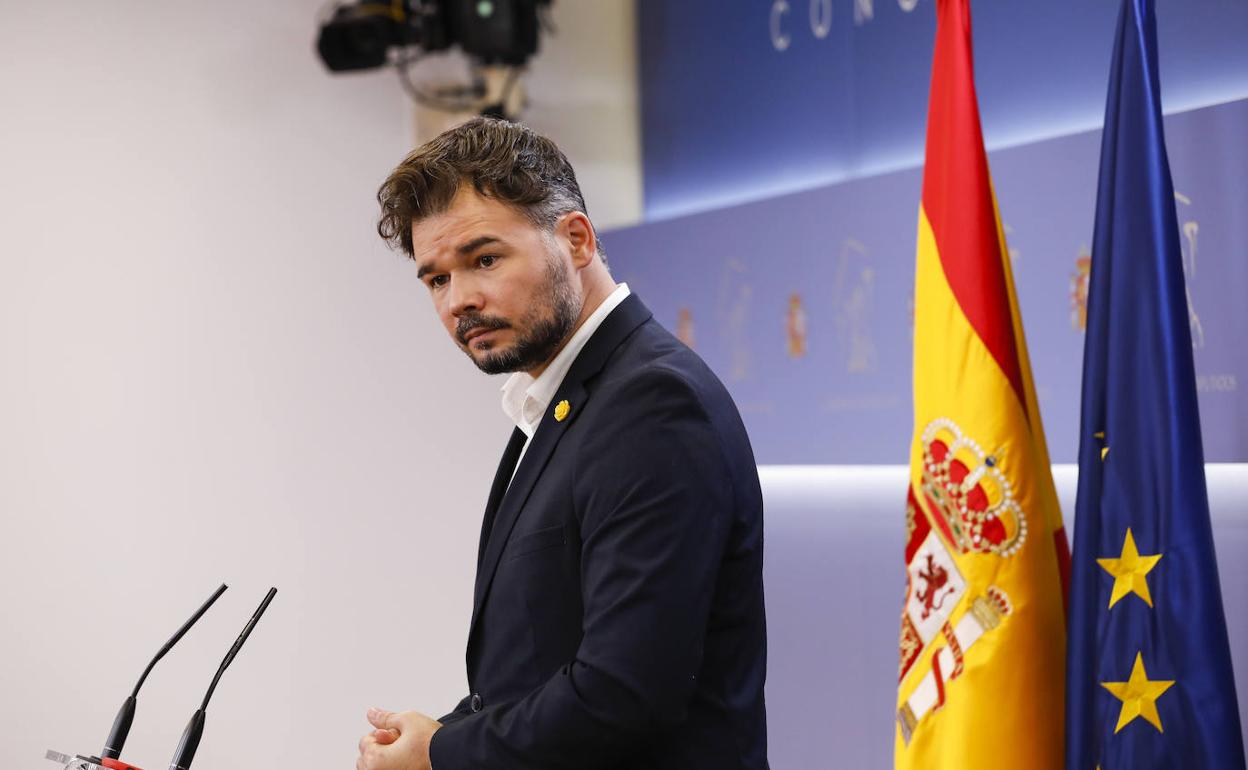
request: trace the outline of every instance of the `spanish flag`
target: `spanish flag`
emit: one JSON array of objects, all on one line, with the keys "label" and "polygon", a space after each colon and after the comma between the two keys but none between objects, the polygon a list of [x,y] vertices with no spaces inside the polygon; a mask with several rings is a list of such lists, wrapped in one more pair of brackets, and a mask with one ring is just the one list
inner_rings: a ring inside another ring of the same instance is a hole
[{"label": "spanish flag", "polygon": [[1003,767],[1056,769],[1062,766],[1065,639],[1064,583],[1069,557],[1031,374],[1009,259],[988,170],[974,86],[969,0],[937,0],[938,19],[930,94],[925,166],[918,232],[913,366],[915,418],[907,512],[907,593],[902,619],[895,758],[897,770],[974,770]]}]

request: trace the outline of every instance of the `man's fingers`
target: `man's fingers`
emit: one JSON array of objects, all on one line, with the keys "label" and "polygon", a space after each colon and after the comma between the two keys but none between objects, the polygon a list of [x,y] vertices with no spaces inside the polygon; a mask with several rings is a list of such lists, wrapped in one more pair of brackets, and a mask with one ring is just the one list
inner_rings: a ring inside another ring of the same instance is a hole
[{"label": "man's fingers", "polygon": [[400,727],[396,714],[380,709],[374,707],[369,709],[367,713],[367,719],[374,727],[383,730],[394,730],[398,732]]},{"label": "man's fingers", "polygon": [[372,770],[380,752],[381,746],[390,744],[397,740],[397,733],[389,730],[375,730],[374,732],[364,735],[359,742],[360,757],[357,759],[356,770]]}]

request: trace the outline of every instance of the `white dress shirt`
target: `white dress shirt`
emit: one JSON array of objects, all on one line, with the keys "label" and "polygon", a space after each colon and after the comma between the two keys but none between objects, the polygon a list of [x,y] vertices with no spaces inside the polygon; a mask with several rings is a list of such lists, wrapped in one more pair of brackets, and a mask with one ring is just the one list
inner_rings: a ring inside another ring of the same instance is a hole
[{"label": "white dress shirt", "polygon": [[576,331],[539,377],[535,378],[525,372],[516,372],[509,377],[502,387],[502,410],[526,434],[526,441],[516,464],[518,468],[542,418],[576,358],[603,321],[631,293],[626,283],[622,283],[604,300]]}]

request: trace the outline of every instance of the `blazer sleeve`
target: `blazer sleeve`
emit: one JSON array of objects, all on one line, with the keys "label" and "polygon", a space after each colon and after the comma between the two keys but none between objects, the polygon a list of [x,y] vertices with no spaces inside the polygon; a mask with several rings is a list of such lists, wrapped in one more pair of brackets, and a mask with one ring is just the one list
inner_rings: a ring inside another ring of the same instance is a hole
[{"label": "blazer sleeve", "polygon": [[588,433],[579,456],[572,495],[581,521],[582,549],[583,638],[577,652],[554,676],[517,703],[494,706],[440,728],[433,736],[430,759],[437,770],[576,770],[615,765],[663,731],[684,722],[701,662],[712,597],[733,514],[734,482],[714,424],[693,388],[678,371],[650,369],[613,392],[595,395],[612,399]]},{"label": "blazer sleeve", "polygon": [[451,712],[439,718],[438,721],[444,725],[457,721],[473,713],[470,708],[471,696],[464,696]]}]

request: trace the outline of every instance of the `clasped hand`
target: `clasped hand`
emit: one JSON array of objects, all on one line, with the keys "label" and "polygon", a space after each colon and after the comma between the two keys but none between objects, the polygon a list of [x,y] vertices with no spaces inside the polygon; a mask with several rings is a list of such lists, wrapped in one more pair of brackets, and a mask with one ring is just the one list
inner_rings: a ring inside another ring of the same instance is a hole
[{"label": "clasped hand", "polygon": [[356,764],[356,770],[430,770],[429,748],[433,733],[441,727],[441,723],[419,712],[411,711],[395,713],[373,708],[367,712],[367,719],[375,729],[361,738],[359,745],[360,756]]}]

